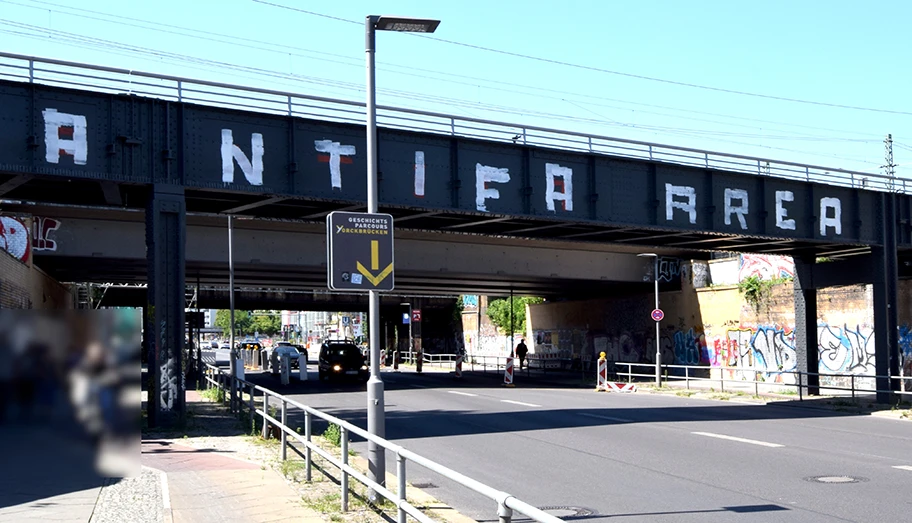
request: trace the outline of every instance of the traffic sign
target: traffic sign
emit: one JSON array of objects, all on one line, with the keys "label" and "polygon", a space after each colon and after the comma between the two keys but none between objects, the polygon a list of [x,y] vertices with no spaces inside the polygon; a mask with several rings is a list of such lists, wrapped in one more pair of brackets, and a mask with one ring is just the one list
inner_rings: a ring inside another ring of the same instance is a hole
[{"label": "traffic sign", "polygon": [[412,312],[412,322],[421,322],[421,318],[422,318],[420,309],[413,309]]},{"label": "traffic sign", "polygon": [[652,319],[657,322],[661,321],[664,317],[664,312],[660,309],[657,308],[652,311],[651,314]]},{"label": "traffic sign", "polygon": [[350,324],[351,318],[348,316],[342,316],[342,325],[345,326],[349,326]]},{"label": "traffic sign", "polygon": [[336,211],[327,216],[328,287],[333,290],[377,291],[388,291],[394,289],[394,278],[393,217],[387,214],[342,212]]}]

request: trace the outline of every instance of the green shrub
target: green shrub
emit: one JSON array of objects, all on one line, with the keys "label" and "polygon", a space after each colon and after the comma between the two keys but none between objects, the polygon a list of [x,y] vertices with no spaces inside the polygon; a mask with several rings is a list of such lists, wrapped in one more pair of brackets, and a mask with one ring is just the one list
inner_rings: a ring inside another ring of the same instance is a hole
[{"label": "green shrub", "polygon": [[341,428],[338,424],[330,423],[327,428],[323,433],[323,437],[332,444],[337,447],[341,445]]}]

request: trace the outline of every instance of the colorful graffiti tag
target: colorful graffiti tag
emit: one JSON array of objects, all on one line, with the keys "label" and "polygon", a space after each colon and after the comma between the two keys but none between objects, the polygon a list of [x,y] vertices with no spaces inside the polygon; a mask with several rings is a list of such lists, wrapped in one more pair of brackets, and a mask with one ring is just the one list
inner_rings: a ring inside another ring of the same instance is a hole
[{"label": "colorful graffiti tag", "polygon": [[794,261],[791,257],[774,255],[752,254],[742,254],[740,258],[739,277],[739,281],[743,281],[749,277],[756,276],[764,280],[770,280],[780,278],[789,278],[794,277],[795,269]]},{"label": "colorful graffiti tag", "polygon": [[818,338],[819,358],[821,370],[832,372],[875,375],[875,350],[873,330],[856,326],[853,330],[847,326],[837,327],[821,324],[818,328]]},{"label": "colorful graffiti tag", "polygon": [[17,218],[6,216],[0,217],[0,249],[4,250],[23,263],[28,263],[31,249],[29,229],[24,222]]}]

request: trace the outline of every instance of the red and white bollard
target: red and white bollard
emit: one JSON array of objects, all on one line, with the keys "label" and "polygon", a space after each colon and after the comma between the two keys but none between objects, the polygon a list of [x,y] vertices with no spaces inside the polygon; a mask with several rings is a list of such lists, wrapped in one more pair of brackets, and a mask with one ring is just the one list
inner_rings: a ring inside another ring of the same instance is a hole
[{"label": "red and white bollard", "polygon": [[605,352],[601,352],[598,360],[597,381],[596,392],[603,391],[608,391],[607,376],[607,363],[606,356]]},{"label": "red and white bollard", "polygon": [[514,358],[512,356],[507,357],[506,362],[504,378],[504,385],[510,387],[514,386],[513,383],[513,362]]},{"label": "red and white bollard", "polygon": [[462,366],[464,358],[464,356],[463,355],[459,355],[456,360],[455,365],[455,378],[462,378]]}]

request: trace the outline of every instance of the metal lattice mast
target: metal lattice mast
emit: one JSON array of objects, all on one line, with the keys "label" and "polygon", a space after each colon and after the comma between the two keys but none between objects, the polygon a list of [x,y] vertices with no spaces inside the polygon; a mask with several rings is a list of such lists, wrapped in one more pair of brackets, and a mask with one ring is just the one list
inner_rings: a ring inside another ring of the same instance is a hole
[{"label": "metal lattice mast", "polygon": [[893,144],[892,135],[888,134],[884,140],[885,150],[885,163],[883,166],[885,176],[889,177],[890,190],[892,190],[895,185],[895,166],[893,155]]}]

